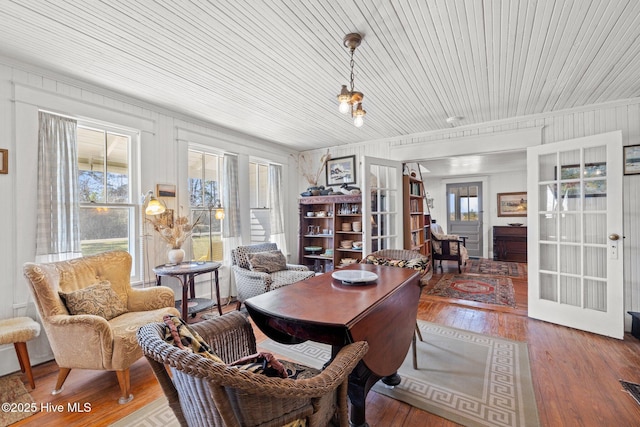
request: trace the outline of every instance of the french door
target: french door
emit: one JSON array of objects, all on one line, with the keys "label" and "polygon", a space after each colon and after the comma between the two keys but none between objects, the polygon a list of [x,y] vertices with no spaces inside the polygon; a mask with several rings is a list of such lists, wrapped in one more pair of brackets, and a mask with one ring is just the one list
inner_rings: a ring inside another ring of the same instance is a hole
[{"label": "french door", "polygon": [[402,163],[394,161],[364,156],[362,168],[363,178],[362,196],[363,210],[363,229],[365,233],[363,241],[363,255],[382,249],[399,249],[403,248],[402,238],[403,234],[402,213]]},{"label": "french door", "polygon": [[528,313],[531,317],[616,338],[623,338],[624,331],[622,227],[622,142],[621,131],[597,135],[529,148],[527,153],[528,173],[528,233],[529,279]]}]

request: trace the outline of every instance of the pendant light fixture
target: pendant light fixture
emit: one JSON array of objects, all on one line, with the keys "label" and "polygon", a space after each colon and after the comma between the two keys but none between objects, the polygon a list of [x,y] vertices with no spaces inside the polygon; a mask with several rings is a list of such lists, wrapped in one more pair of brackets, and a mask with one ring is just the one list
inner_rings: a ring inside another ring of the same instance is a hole
[{"label": "pendant light fixture", "polygon": [[363,125],[366,112],[362,107],[363,93],[354,90],[354,53],[356,49],[360,44],[362,40],[361,34],[357,33],[350,33],[345,36],[343,40],[344,46],[349,48],[351,57],[350,62],[350,87],[347,89],[347,85],[343,85],[339,95],[337,97],[339,104],[339,111],[344,114],[350,114],[354,120],[354,125],[359,128]]}]

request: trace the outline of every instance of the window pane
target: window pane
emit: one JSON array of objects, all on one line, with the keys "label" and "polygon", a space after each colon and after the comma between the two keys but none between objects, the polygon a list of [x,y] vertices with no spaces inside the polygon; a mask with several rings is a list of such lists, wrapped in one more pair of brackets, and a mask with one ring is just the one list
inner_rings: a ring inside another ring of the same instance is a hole
[{"label": "window pane", "polygon": [[129,218],[133,217],[133,207],[92,207],[82,206],[80,209],[80,222],[81,248],[83,256],[90,255],[110,250],[119,249],[129,251],[129,231],[131,228]]},{"label": "window pane", "polygon": [[118,135],[107,132],[106,139],[107,167],[107,180],[106,184],[107,192],[107,201],[110,203],[127,203],[129,199],[129,148],[130,140],[128,136]]},{"label": "window pane", "polygon": [[222,158],[218,155],[195,150],[188,150],[188,183],[190,195],[191,218],[192,222],[199,218],[200,222],[194,229],[192,236],[193,259],[201,261],[210,260],[219,261],[223,260],[223,246],[221,234],[222,221],[215,218],[215,209],[210,209],[218,202],[222,203],[222,198],[220,180]]},{"label": "window pane", "polygon": [[188,156],[188,183],[190,195],[190,203],[191,207],[206,207],[214,204],[218,201],[222,202],[222,197],[220,183],[220,156],[193,150],[190,150]]},{"label": "window pane", "polygon": [[258,203],[257,207],[267,208],[268,206],[267,202],[268,196],[268,166],[264,164],[260,164],[258,167],[258,178],[259,176],[258,185]]},{"label": "window pane", "polygon": [[86,203],[91,202],[102,203],[106,202],[104,190],[104,179],[105,131],[78,127],[77,132],[78,160],[78,176],[79,198],[79,203]]}]

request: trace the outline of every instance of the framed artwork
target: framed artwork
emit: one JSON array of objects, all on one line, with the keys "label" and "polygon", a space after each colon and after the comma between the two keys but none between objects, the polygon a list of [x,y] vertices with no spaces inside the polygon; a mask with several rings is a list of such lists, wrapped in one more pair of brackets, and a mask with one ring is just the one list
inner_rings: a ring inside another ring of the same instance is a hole
[{"label": "framed artwork", "polygon": [[497,193],[498,217],[518,217],[527,216],[527,192],[512,192],[510,193]]},{"label": "framed artwork", "polygon": [[8,174],[8,149],[0,149],[0,174]]},{"label": "framed artwork", "polygon": [[326,180],[327,186],[339,186],[343,184],[356,184],[355,154],[351,156],[349,156],[338,158],[333,158],[327,161],[326,168]]},{"label": "framed artwork", "polygon": [[176,185],[170,184],[157,184],[157,191],[156,193],[158,197],[176,197]]},{"label": "framed artwork", "polygon": [[624,175],[640,174],[640,145],[634,145],[632,146],[627,146],[623,147],[624,151]]}]

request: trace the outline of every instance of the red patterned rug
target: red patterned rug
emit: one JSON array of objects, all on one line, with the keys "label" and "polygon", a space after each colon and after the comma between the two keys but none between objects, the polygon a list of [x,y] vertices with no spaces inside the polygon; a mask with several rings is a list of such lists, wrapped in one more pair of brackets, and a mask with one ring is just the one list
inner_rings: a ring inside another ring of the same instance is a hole
[{"label": "red patterned rug", "polygon": [[437,283],[433,288],[427,290],[427,294],[450,298],[461,299],[484,303],[500,305],[505,306],[516,307],[514,290],[512,280],[506,277],[463,274],[445,274]]},{"label": "red patterned rug", "polygon": [[466,268],[464,270],[465,273],[476,274],[486,274],[500,276],[523,277],[527,275],[527,264],[523,263],[500,261],[496,261],[489,259],[481,258],[479,259],[468,259]]}]

